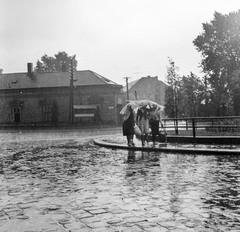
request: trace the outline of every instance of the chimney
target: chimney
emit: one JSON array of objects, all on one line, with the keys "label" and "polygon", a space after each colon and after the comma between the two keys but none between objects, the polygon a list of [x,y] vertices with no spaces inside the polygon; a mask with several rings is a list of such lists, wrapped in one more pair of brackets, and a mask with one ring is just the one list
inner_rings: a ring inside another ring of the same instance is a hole
[{"label": "chimney", "polygon": [[29,77],[33,77],[33,64],[31,63],[27,63],[27,74]]}]

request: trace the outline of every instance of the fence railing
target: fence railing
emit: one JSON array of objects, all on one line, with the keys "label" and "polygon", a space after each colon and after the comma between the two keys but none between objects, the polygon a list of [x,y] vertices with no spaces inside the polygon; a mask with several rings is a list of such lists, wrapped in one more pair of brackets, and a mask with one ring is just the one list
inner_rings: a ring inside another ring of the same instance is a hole
[{"label": "fence railing", "polygon": [[227,135],[231,136],[236,135],[240,135],[240,116],[229,116],[227,117],[208,117],[176,118],[166,118],[162,119],[162,120],[164,127],[168,134],[182,135],[186,135],[191,136],[195,138],[197,136],[206,136]]}]

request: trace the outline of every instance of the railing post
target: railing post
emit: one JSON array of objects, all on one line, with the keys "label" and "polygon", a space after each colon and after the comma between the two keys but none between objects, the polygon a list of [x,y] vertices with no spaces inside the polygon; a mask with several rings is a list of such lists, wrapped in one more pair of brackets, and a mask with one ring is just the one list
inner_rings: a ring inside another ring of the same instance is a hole
[{"label": "railing post", "polygon": [[178,131],[178,119],[176,117],[175,124],[175,134],[178,135],[179,134]]},{"label": "railing post", "polygon": [[196,134],[195,121],[194,117],[193,119],[192,117],[192,125],[193,137],[195,140]]}]

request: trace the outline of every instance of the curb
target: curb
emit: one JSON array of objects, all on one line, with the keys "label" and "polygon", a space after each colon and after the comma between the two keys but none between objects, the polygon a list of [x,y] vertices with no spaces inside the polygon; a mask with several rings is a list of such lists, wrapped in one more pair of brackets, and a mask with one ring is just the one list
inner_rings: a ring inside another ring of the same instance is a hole
[{"label": "curb", "polygon": [[187,143],[206,144],[221,144],[225,145],[234,144],[240,144],[240,136],[197,136],[194,138],[191,136],[176,136],[172,135],[167,137],[168,141],[168,142],[179,143]]},{"label": "curb", "polygon": [[175,147],[177,148],[170,147],[166,147],[166,144],[160,144],[160,147],[140,147],[142,146],[128,147],[129,146],[119,144],[111,143],[106,142],[101,139],[96,139],[92,142],[96,145],[113,149],[133,150],[134,151],[146,151],[150,152],[151,151],[158,152],[175,153],[194,154],[198,154],[211,155],[215,154],[220,155],[240,155],[240,150],[224,149],[217,149],[193,148],[187,148]]}]

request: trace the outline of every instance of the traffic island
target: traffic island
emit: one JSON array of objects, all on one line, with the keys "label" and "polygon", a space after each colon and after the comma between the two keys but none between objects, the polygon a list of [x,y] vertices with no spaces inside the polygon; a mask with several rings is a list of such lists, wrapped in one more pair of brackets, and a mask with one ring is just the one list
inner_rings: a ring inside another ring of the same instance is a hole
[{"label": "traffic island", "polygon": [[142,146],[140,142],[141,141],[133,141],[135,142],[135,146],[127,146],[127,144],[123,137],[118,136],[120,137],[111,138],[107,137],[99,139],[99,138],[94,140],[94,144],[100,146],[109,148],[114,149],[119,149],[136,150],[154,152],[178,153],[185,154],[190,154],[217,155],[240,155],[240,145],[224,144],[210,144],[206,143],[206,144],[184,143],[175,143],[171,142],[165,143],[157,143],[154,147],[152,142],[149,142],[146,146]]}]

